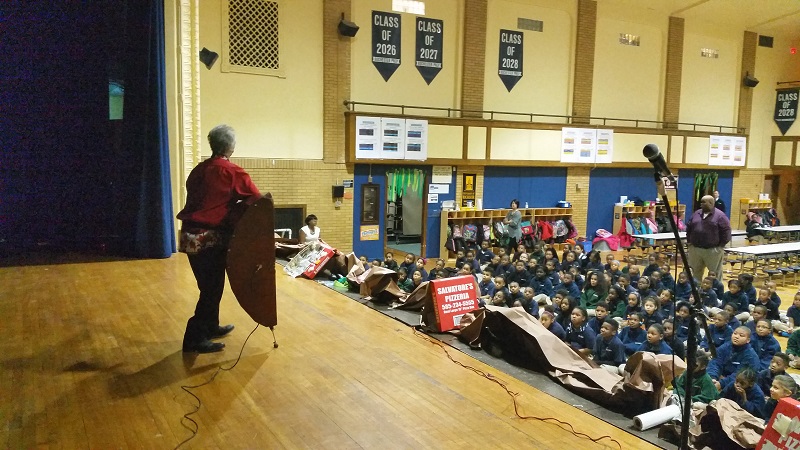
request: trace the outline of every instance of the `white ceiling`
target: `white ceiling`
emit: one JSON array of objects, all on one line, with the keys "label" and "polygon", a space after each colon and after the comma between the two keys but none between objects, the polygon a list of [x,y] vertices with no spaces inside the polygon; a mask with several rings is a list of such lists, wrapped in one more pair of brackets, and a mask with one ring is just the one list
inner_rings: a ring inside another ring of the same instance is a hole
[{"label": "white ceiling", "polygon": [[598,0],[598,4],[608,4],[617,7],[636,9],[644,7],[659,13],[683,18],[687,20],[705,22],[734,27],[740,29],[768,35],[781,35],[794,40],[800,40],[800,0]]}]

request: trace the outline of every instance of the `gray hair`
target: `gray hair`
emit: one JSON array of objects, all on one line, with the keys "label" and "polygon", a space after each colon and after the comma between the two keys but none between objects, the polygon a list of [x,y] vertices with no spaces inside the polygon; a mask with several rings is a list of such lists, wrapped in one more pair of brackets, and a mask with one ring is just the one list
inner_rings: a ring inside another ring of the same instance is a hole
[{"label": "gray hair", "polygon": [[233,128],[227,125],[222,124],[213,128],[208,135],[208,139],[213,155],[226,155],[233,151],[236,145],[236,141],[235,132]]}]

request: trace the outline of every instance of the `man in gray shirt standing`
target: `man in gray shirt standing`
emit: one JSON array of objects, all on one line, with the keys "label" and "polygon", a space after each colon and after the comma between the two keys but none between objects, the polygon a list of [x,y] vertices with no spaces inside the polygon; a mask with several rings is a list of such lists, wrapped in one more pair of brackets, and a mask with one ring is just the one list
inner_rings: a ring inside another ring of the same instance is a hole
[{"label": "man in gray shirt standing", "polygon": [[706,268],[715,271],[718,275],[722,274],[724,247],[731,239],[731,229],[729,220],[725,213],[715,208],[715,200],[713,196],[707,195],[700,200],[701,209],[694,212],[687,226],[686,232],[688,247],[688,261],[692,271],[692,275],[697,279],[702,280]]}]

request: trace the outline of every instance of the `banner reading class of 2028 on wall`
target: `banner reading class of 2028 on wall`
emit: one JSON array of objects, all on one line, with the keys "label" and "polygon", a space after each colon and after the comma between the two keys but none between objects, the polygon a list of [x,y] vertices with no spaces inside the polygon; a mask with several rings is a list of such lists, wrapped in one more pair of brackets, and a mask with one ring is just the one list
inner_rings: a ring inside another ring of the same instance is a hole
[{"label": "banner reading class of 2028 on wall", "polygon": [[794,122],[797,116],[798,103],[798,99],[800,96],[800,89],[794,88],[796,89],[788,89],[778,90],[777,93],[774,120],[780,130],[782,135],[785,135]]},{"label": "banner reading class of 2028 on wall", "polygon": [[517,83],[523,76],[523,32],[500,29],[499,59],[499,75],[506,88],[510,92]]},{"label": "banner reading class of 2028 on wall", "polygon": [[399,67],[401,63],[401,18],[399,14],[377,11],[372,11],[372,58],[373,64],[386,82],[390,78]]},{"label": "banner reading class of 2028 on wall", "polygon": [[422,18],[418,16],[416,24],[416,59],[415,64],[417,69],[427,84],[430,84],[442,69],[443,29],[443,21],[438,19]]}]

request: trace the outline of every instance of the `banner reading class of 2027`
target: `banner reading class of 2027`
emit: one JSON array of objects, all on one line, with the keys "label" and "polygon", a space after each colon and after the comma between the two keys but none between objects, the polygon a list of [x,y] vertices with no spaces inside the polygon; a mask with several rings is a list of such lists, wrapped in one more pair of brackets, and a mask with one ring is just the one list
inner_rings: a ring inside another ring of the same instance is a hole
[{"label": "banner reading class of 2027", "polygon": [[386,82],[390,78],[399,67],[401,63],[401,18],[399,14],[377,11],[372,11],[372,58],[373,64]]},{"label": "banner reading class of 2027", "polygon": [[800,89],[794,88],[796,89],[788,89],[778,90],[777,93],[774,120],[780,130],[782,135],[785,135],[792,125],[797,117],[798,99],[800,96]]},{"label": "banner reading class of 2027", "polygon": [[416,59],[415,64],[417,69],[427,84],[431,83],[441,70],[443,57],[442,53],[443,45],[443,21],[438,19],[422,18],[418,16],[416,24]]},{"label": "banner reading class of 2027", "polygon": [[521,78],[523,74],[523,32],[500,29],[499,57],[499,67],[498,72],[501,79],[509,93]]}]

